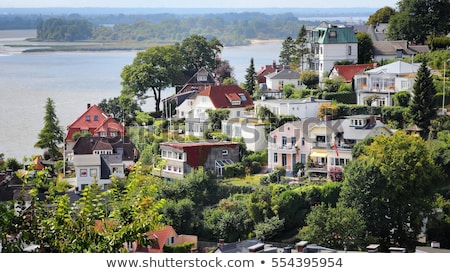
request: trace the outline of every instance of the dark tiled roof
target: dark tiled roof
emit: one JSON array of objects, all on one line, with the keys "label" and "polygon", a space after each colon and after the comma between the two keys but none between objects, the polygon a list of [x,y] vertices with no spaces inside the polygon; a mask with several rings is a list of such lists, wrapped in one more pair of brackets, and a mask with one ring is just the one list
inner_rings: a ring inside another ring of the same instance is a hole
[{"label": "dark tiled roof", "polygon": [[80,137],[76,142],[73,148],[74,154],[92,154],[96,150],[113,150],[113,154],[122,153],[122,160],[134,160],[136,157],[136,150],[134,144],[130,140],[128,136],[123,138],[119,137],[113,138],[91,137]]}]

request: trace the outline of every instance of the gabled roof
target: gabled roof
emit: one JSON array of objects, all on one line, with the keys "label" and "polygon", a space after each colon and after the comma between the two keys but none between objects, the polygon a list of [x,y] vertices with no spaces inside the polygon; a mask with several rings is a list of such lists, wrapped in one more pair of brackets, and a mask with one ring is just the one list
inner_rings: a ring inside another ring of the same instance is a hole
[{"label": "gabled roof", "polygon": [[411,55],[419,53],[425,53],[429,51],[429,47],[426,45],[408,45],[408,42],[405,40],[398,40],[396,41],[374,41],[373,44],[373,49],[374,55],[396,55],[399,50],[404,54]]},{"label": "gabled roof", "polygon": [[105,131],[111,131],[111,128],[115,128],[119,132],[124,132],[124,127],[115,119],[111,117],[106,113],[102,109],[96,105],[92,105],[88,104],[87,110],[82,114],[73,122],[67,127],[67,134],[65,139],[70,142],[74,140],[72,140],[73,135],[77,132],[84,131],[89,131],[92,135],[96,132]]},{"label": "gabled roof", "polygon": [[131,161],[137,158],[137,151],[134,145],[130,140],[129,137],[104,138],[100,137],[80,137],[75,143],[73,149],[75,155],[87,155],[92,154],[96,150],[112,150],[114,154],[122,154],[122,160]]},{"label": "gabled roof", "polygon": [[125,130],[124,126],[115,119],[111,117],[107,117],[102,123],[101,125],[97,127],[94,131],[95,133],[111,131],[123,132]]},{"label": "gabled roof", "polygon": [[285,79],[289,80],[294,79],[300,79],[300,73],[297,72],[290,69],[289,67],[285,66],[282,70],[278,71],[276,71],[267,75],[266,74],[266,78],[275,79]]},{"label": "gabled roof", "polygon": [[[233,108],[240,108],[254,105],[253,104],[253,100],[248,93],[237,85],[233,84],[234,85],[229,85],[209,86],[203,90],[198,93],[197,98],[204,96],[208,96],[216,109]],[[239,99],[237,102],[237,97]]]},{"label": "gabled roof", "polygon": [[383,73],[388,74],[395,74],[400,75],[411,74],[411,73],[415,74],[419,68],[421,64],[419,63],[414,63],[412,64],[407,62],[399,61],[395,61],[397,62],[390,63],[386,65],[380,66],[376,68],[369,70],[368,70],[364,73],[371,74],[379,74]]},{"label": "gabled roof", "polygon": [[176,234],[176,231],[174,230],[172,226],[166,226],[160,230],[147,232],[146,234],[154,243],[150,248],[146,248],[148,252],[153,253],[162,253],[165,244],[168,240],[171,234]]},{"label": "gabled roof", "polygon": [[258,72],[256,74],[256,78],[257,76],[258,83],[264,83],[266,82],[266,78],[265,76],[274,72],[282,68],[282,65],[277,65],[275,61],[272,63],[274,64],[262,66]]},{"label": "gabled roof", "polygon": [[371,63],[373,64],[360,64],[340,65],[334,65],[333,70],[335,70],[339,76],[343,77],[345,80],[345,82],[352,82],[353,77],[360,72],[368,69],[372,69],[376,67],[376,63]]},{"label": "gabled roof", "polygon": [[[86,111],[82,114],[73,122],[67,127],[69,128],[73,128],[71,127],[80,128],[96,128],[102,124],[108,116],[101,108],[96,105],[88,105],[88,107]],[[93,118],[97,115],[97,119]]]},{"label": "gabled roof", "polygon": [[[374,115],[353,115],[355,116],[350,116],[345,119],[344,118],[340,124],[340,126],[342,129],[344,139],[353,140],[359,141],[364,139],[371,134],[374,128],[384,128],[388,131],[392,133],[393,132],[380,121],[376,119]],[[351,124],[351,119],[362,119],[368,122],[360,126],[355,126]]]},{"label": "gabled roof", "polygon": [[[282,131],[280,132],[285,132],[287,131],[283,128],[289,127],[293,127],[297,129],[302,129],[303,125],[303,121],[299,120],[291,122],[288,122],[277,128],[271,132],[270,132],[271,134],[277,132]],[[294,134],[294,131],[291,132]]]}]

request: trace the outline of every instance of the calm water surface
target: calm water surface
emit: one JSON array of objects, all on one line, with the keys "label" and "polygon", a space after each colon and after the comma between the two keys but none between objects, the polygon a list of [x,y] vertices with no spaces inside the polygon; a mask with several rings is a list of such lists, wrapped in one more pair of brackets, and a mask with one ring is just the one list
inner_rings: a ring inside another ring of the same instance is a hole
[{"label": "calm water surface", "polygon": [[[33,36],[35,31],[0,31],[0,153],[4,154],[6,158],[13,157],[21,161],[23,157],[42,153],[42,150],[33,147],[39,133],[43,126],[43,119],[45,112],[45,105],[47,98],[51,98],[55,103],[55,108],[60,124],[64,129],[80,115],[85,110],[88,103],[98,104],[101,100],[119,96],[121,88],[121,83],[120,73],[125,65],[131,64],[137,52],[133,51],[83,52],[33,53],[21,53],[16,49],[3,46]],[[281,41],[254,44],[250,46],[234,47],[225,47],[222,53],[222,59],[228,60],[230,64],[234,69],[234,76],[240,82],[244,81],[246,70],[253,56],[256,71],[260,66],[271,64],[273,60],[277,60],[281,47]],[[150,112],[154,107],[153,102],[150,98],[142,108]],[[173,94],[173,89],[168,89],[163,92],[163,98]]]}]

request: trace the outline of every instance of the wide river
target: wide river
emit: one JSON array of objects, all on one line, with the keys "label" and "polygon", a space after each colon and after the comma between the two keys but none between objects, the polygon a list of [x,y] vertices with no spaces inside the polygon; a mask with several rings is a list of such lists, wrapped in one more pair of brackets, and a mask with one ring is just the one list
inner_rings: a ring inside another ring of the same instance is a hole
[{"label": "wide river", "polygon": [[[0,153],[4,153],[4,158],[15,158],[21,162],[24,156],[29,157],[35,154],[42,154],[43,150],[34,148],[39,133],[43,126],[43,119],[45,112],[45,105],[47,98],[51,98],[55,103],[55,109],[60,125],[64,129],[84,112],[88,103],[97,104],[102,100],[119,96],[121,89],[121,71],[125,65],[131,64],[137,52],[133,51],[77,52],[25,53],[21,53],[21,49],[6,46],[13,44],[23,44],[26,38],[35,37],[35,30],[21,30],[19,31],[0,31]],[[278,62],[282,41],[269,41],[255,43],[249,46],[225,47],[222,52],[222,59],[227,60],[234,69],[234,76],[239,82],[243,82],[251,58],[253,58],[256,72],[264,65],[271,64],[274,60]],[[149,100],[142,108],[147,111],[152,111],[154,106],[153,101]],[[174,93],[174,89],[166,89],[161,96],[166,97]]]}]

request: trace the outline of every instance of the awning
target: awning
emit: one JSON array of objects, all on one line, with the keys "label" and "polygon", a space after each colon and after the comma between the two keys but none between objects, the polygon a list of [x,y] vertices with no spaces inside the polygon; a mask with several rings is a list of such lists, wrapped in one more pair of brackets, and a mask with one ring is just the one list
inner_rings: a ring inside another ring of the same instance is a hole
[{"label": "awning", "polygon": [[327,157],[327,153],[321,152],[313,152],[309,155],[312,157],[320,157],[325,158]]}]

